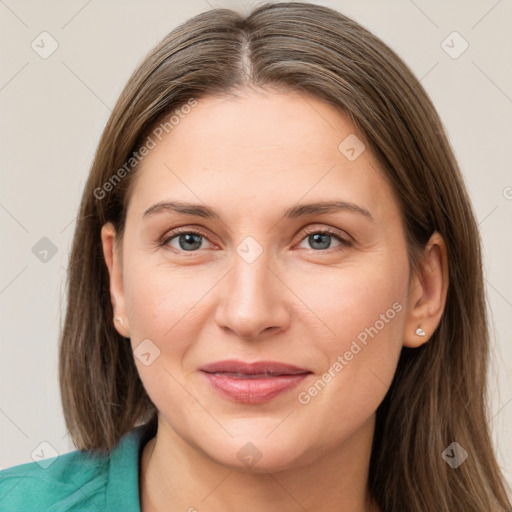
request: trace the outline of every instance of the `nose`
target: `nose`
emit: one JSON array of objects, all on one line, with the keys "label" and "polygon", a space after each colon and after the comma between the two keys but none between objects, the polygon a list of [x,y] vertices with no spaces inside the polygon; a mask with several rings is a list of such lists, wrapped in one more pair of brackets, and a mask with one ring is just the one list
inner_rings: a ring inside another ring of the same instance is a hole
[{"label": "nose", "polygon": [[286,300],[291,294],[275,270],[269,267],[269,262],[265,252],[258,258],[250,264],[236,253],[233,267],[226,277],[221,292],[222,296],[217,308],[215,317],[217,325],[240,338],[252,341],[262,339],[287,329],[290,321],[290,313]]}]

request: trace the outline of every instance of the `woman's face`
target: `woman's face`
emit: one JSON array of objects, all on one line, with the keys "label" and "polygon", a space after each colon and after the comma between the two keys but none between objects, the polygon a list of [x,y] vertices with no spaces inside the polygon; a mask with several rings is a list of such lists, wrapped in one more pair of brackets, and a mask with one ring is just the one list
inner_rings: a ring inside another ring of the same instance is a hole
[{"label": "woman's face", "polygon": [[[350,120],[334,108],[308,95],[246,91],[239,98],[204,98],[167,133],[152,136],[156,144],[143,159],[129,205],[122,251],[114,261],[111,286],[115,314],[124,319],[119,331],[130,336],[140,377],[150,397],[173,434],[214,461],[230,467],[274,471],[311,462],[342,447],[347,448],[360,432],[372,430],[375,412],[392,380],[403,342],[409,307],[409,266],[399,210],[390,187],[378,171],[378,165]],[[296,366],[275,371],[283,375],[262,376],[263,368],[252,368],[253,376],[230,373],[231,367],[220,367],[216,375],[204,371],[207,365],[228,360],[249,363],[267,361]],[[163,203],[180,203],[176,210]],[[322,208],[320,203],[340,203]],[[104,240],[111,226],[104,227]]]}]

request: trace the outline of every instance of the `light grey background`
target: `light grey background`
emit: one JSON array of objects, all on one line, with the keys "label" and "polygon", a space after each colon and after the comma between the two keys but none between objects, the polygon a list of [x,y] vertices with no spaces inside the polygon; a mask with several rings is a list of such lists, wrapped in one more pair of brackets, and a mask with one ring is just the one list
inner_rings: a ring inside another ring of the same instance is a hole
[{"label": "light grey background", "polygon": [[[0,369],[0,468],[33,461],[31,454],[45,450],[45,456],[56,455],[46,443],[61,454],[75,449],[65,429],[59,396],[57,354],[59,328],[64,310],[64,279],[79,200],[100,134],[115,102],[133,69],[165,34],[190,17],[213,7],[236,7],[243,12],[257,3],[217,1],[126,1],[74,0],[70,1],[0,0],[0,40],[3,48],[0,68],[1,148],[0,224],[2,233],[0,276],[1,346]],[[464,174],[484,240],[485,271],[493,331],[493,356],[489,404],[493,437],[499,459],[508,481],[512,483],[512,269],[512,179],[510,150],[512,139],[512,0],[451,1],[401,0],[341,0],[314,2],[334,8],[350,16],[378,35],[404,59],[421,81],[439,111]],[[32,248],[46,236],[57,248],[56,255],[35,255]],[[32,48],[32,42],[39,52],[49,51],[51,40],[40,33],[47,31],[59,46],[46,60]],[[465,44],[457,35],[448,37],[455,30],[470,45],[458,58],[452,58]]]}]

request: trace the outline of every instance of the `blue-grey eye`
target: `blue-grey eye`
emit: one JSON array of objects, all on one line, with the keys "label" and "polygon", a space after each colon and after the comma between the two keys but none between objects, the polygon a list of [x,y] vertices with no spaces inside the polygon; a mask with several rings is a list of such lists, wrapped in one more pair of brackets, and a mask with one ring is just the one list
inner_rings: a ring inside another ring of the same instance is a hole
[{"label": "blue-grey eye", "polygon": [[[348,246],[352,244],[334,232],[319,230],[318,231],[310,232],[302,239],[300,247],[302,249],[312,249],[322,251],[322,250],[341,246]],[[307,246],[301,245],[307,242]]]},{"label": "blue-grey eye", "polygon": [[327,234],[317,233],[316,234],[312,234],[308,236],[308,240],[311,245],[313,249],[328,249],[331,244],[331,240],[332,236]]},{"label": "blue-grey eye", "polygon": [[200,248],[203,240],[203,236],[199,234],[195,233],[180,233],[169,240],[170,245],[176,248],[172,243],[173,241],[177,239],[179,244],[179,248],[185,251],[193,251]]},{"label": "blue-grey eye", "polygon": [[302,246],[301,248],[308,248],[318,250],[322,250],[327,249],[331,247],[333,239],[335,240],[335,245],[341,245],[345,242],[337,235],[331,233],[318,231],[318,232],[312,233],[305,237],[301,243],[307,242],[309,247]]}]

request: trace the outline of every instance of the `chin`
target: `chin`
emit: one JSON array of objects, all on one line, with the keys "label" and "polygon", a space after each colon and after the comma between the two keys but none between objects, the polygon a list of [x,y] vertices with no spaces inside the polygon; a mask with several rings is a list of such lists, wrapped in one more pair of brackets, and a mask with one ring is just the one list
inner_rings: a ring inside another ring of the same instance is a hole
[{"label": "chin", "polygon": [[272,473],[290,469],[305,465],[319,457],[318,451],[312,450],[307,454],[302,451],[298,452],[297,447],[303,448],[302,443],[297,442],[283,443],[277,440],[273,440],[265,439],[263,435],[260,441],[256,440],[255,442],[247,441],[241,442],[233,441],[228,445],[220,442],[216,445],[224,448],[223,453],[218,453],[207,452],[211,459],[220,464],[234,471],[250,473]]}]

